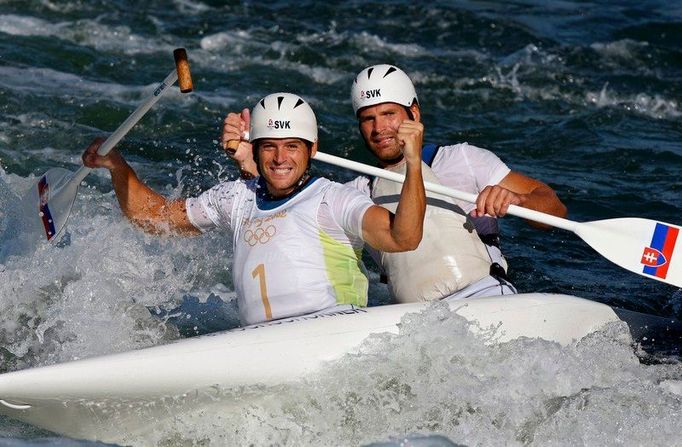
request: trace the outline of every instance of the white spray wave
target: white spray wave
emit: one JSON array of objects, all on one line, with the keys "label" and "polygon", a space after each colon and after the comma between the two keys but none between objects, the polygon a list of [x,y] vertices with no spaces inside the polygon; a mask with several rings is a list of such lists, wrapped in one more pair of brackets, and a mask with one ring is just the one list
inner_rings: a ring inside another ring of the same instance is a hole
[{"label": "white spray wave", "polygon": [[[418,445],[419,439],[435,441],[423,445],[449,445],[450,441],[467,445],[513,446],[570,444],[577,445],[671,445],[678,437],[678,414],[682,407],[682,397],[675,392],[682,378],[682,364],[643,366],[634,354],[627,327],[620,323],[611,325],[566,348],[544,340],[523,338],[503,344],[488,343],[496,337],[496,328],[489,328],[481,335],[473,336],[466,320],[454,314],[442,303],[436,303],[422,313],[404,316],[398,335],[378,334],[366,339],[359,352],[327,365],[323,371],[298,384],[211,392],[211,403],[202,405],[201,411],[191,410],[191,399],[174,403],[172,420],[160,421],[153,431],[135,435],[140,445],[158,445],[182,440],[189,443],[205,439],[217,440],[224,445],[265,444],[340,446],[365,445],[397,438],[409,441],[381,445]],[[240,427],[233,431],[223,427]]]},{"label": "white spray wave", "polygon": [[[4,315],[0,327],[0,345],[11,356],[2,369],[14,369],[41,365],[155,345],[178,336],[177,329],[163,318],[157,318],[151,309],[171,310],[189,295],[204,301],[213,294],[220,293],[225,301],[232,299],[231,290],[220,284],[230,284],[231,251],[225,238],[219,235],[184,239],[170,239],[145,235],[126,221],[119,210],[112,193],[102,194],[95,189],[81,188],[68,224],[66,237],[59,245],[40,243],[34,253],[11,255],[0,260],[0,312]],[[12,210],[19,199],[16,193],[35,180],[8,176],[2,170],[0,177],[0,205],[3,210]],[[17,228],[9,232],[0,225],[0,244],[6,246]],[[1,225],[11,220],[2,218]]]}]

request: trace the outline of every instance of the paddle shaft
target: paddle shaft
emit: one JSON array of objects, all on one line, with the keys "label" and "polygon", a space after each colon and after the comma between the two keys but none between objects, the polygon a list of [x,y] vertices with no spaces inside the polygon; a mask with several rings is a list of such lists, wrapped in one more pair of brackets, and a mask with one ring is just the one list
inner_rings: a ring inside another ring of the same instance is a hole
[{"label": "paddle shaft", "polygon": [[[380,168],[371,166],[318,151],[314,158],[320,161],[366,174],[401,183],[404,182],[405,176]],[[544,224],[574,232],[581,223],[514,205],[510,205],[507,213],[513,215]],[[472,203],[476,203],[477,195],[460,191],[441,185],[428,182],[424,182],[425,189],[429,191]]]},{"label": "paddle shaft", "polygon": [[[99,148],[97,154],[103,156],[110,152],[113,148],[148,111],[163,95],[168,89],[178,78],[177,70],[174,69],[155,90],[152,95],[131,114],[105,141]],[[79,183],[90,173],[92,169],[82,165],[74,175],[71,181]]]}]

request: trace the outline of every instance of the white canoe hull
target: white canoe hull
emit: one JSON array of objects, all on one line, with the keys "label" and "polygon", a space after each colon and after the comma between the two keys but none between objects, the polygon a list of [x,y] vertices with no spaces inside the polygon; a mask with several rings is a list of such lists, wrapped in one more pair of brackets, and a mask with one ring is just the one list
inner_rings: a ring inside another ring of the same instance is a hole
[{"label": "white canoe hull", "polygon": [[[315,317],[303,317],[177,341],[166,345],[8,373],[0,375],[0,413],[68,436],[121,442],[121,423],[130,434],[149,417],[164,417],[163,413],[172,412],[168,399],[185,399],[180,405],[210,405],[218,389],[221,393],[250,386],[273,386],[297,381],[321,368],[325,362],[332,361],[356,350],[369,334],[386,332],[397,333],[399,320],[406,314],[423,310],[428,304],[420,303],[382,306]],[[522,294],[513,296],[467,299],[449,303],[452,310],[480,328],[498,327],[499,343],[522,337],[540,338],[568,345],[612,322],[619,321],[617,314],[607,305],[566,295],[536,294]],[[127,415],[121,408],[146,401],[146,417]]]}]

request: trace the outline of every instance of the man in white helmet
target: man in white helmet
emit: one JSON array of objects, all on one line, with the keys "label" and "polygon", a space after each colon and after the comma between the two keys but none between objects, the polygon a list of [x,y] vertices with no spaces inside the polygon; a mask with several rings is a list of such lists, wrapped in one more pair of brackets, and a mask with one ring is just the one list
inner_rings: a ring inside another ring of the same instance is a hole
[{"label": "man in white helmet", "polygon": [[395,214],[373,204],[371,200],[353,188],[309,175],[309,163],[317,148],[317,124],[314,112],[301,97],[288,93],[275,93],[260,100],[250,114],[250,142],[241,144],[253,145],[254,163],[260,175],[252,179],[222,182],[196,198],[169,200],[144,185],[117,151],[101,157],[96,152],[102,140],[94,141],[83,155],[84,164],[90,168],[103,167],[110,170],[115,191],[123,213],[132,221],[150,232],[168,234],[196,234],[213,229],[225,229],[231,231],[234,249],[233,278],[237,295],[241,322],[246,325],[275,319],[321,312],[332,312],[367,304],[368,283],[359,255],[364,241],[376,248],[388,252],[415,249],[421,240],[425,201],[421,168],[421,126],[405,125],[398,132],[402,150],[409,166],[399,209]]},{"label": "man in white helmet", "polygon": [[[499,249],[497,218],[505,215],[509,206],[513,204],[562,217],[566,215],[566,209],[548,185],[511,170],[492,152],[464,143],[448,146],[424,145],[423,150],[423,175],[425,180],[478,195],[477,203],[472,204],[427,192],[427,208],[422,242],[417,250],[406,253],[379,252],[377,257],[387,276],[389,287],[396,300],[400,302],[508,294],[517,292],[506,278],[506,262]],[[392,65],[380,64],[363,69],[355,78],[351,91],[353,109],[358,120],[360,133],[367,147],[377,158],[381,167],[404,174],[405,161],[396,144],[396,130],[405,123],[421,123],[421,111],[416,92],[410,78],[400,69]],[[375,202],[394,210],[400,185],[386,180],[361,177],[353,181],[354,186],[372,197]]]}]

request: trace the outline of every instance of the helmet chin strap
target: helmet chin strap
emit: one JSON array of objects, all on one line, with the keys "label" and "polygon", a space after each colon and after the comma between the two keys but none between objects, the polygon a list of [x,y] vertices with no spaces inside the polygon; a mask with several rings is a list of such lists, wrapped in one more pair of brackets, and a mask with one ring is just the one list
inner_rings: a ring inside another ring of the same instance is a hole
[{"label": "helmet chin strap", "polygon": [[306,185],[308,181],[311,177],[310,173],[311,165],[311,152],[309,149],[309,158],[307,167],[297,182],[295,187],[290,193],[285,196],[289,197],[299,192]]},{"label": "helmet chin strap", "polygon": [[302,175],[297,183],[295,188],[293,192],[296,192],[302,188],[310,178],[311,177],[309,169],[306,169]]}]

